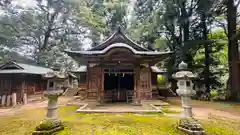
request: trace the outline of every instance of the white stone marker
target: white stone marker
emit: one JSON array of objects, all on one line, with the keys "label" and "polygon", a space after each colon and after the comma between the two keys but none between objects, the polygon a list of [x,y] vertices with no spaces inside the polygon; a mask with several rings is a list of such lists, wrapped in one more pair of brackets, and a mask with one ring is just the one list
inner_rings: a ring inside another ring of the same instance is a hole
[{"label": "white stone marker", "polygon": [[17,104],[17,100],[16,93],[12,93],[12,105],[14,108]]},{"label": "white stone marker", "polygon": [[3,95],[1,99],[1,106],[4,106],[5,104],[6,99],[6,95]]},{"label": "white stone marker", "polygon": [[194,75],[191,71],[187,71],[187,64],[183,62],[182,61],[179,65],[179,71],[175,74],[172,76],[178,81],[177,84],[178,88],[176,92],[181,97],[181,101],[183,109],[184,109],[183,116],[186,117],[192,117],[192,108],[190,104],[192,94],[193,95],[197,93],[193,90],[193,85],[192,81],[195,77],[196,79],[196,75]]},{"label": "white stone marker", "polygon": [[27,94],[25,92],[23,95],[23,104],[26,105],[28,101],[27,100]]},{"label": "white stone marker", "polygon": [[11,104],[11,95],[8,95],[7,98],[6,106],[9,107]]}]

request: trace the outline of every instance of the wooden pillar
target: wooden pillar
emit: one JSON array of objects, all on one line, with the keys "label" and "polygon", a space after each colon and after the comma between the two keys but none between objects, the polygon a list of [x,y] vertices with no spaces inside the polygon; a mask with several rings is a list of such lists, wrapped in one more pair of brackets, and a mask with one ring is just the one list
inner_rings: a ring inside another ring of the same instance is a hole
[{"label": "wooden pillar", "polygon": [[22,77],[22,81],[21,94],[20,98],[23,99],[20,101],[23,101],[25,91],[26,83],[25,79],[25,75],[23,73]]},{"label": "wooden pillar", "polygon": [[102,68],[101,71],[102,71],[101,78],[101,85],[102,83],[101,91],[102,103],[104,100],[104,68]]},{"label": "wooden pillar", "polygon": [[104,70],[101,66],[100,71],[98,83],[99,88],[98,86],[99,89],[98,92],[98,99],[100,104],[103,104],[104,98],[104,84],[103,86],[104,82]]},{"label": "wooden pillar", "polygon": [[87,70],[86,75],[87,73],[86,78],[86,91],[85,89],[86,94],[86,98],[88,98],[89,84],[90,78],[89,80],[90,76],[90,72],[89,74],[90,70],[89,65],[87,65]]},{"label": "wooden pillar", "polygon": [[33,92],[35,96],[36,87],[36,84],[34,82],[34,85]]},{"label": "wooden pillar", "polygon": [[140,103],[140,97],[141,99],[140,94],[140,86],[139,88],[140,82],[140,66],[141,65],[137,64],[136,69],[136,76],[135,74],[136,78],[135,76],[136,80],[135,78],[136,84],[136,92],[135,90],[136,94],[136,103]]},{"label": "wooden pillar", "polygon": [[149,68],[148,73],[149,86],[149,90],[151,94],[150,95],[150,99],[152,99],[152,79],[151,74],[152,76],[151,71],[151,66],[149,66],[148,70]]}]

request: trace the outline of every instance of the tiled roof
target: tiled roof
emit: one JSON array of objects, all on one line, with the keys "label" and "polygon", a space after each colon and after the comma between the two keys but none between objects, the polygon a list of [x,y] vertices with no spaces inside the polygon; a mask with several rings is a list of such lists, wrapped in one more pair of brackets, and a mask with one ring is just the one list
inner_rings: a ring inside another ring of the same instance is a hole
[{"label": "tiled roof", "polygon": [[[0,67],[0,74],[5,74],[18,73],[33,74],[44,74],[48,72],[53,72],[53,70],[49,68],[43,67],[32,65],[22,63],[14,62],[9,62],[5,64]],[[12,64],[17,66],[21,68],[17,69],[3,69],[6,67],[10,65],[12,65]]]},{"label": "tiled roof", "polygon": [[99,55],[104,54],[113,48],[126,48],[128,49],[135,54],[140,55],[157,55],[170,54],[173,52],[164,52],[148,51],[138,51],[136,50],[132,47],[124,43],[117,43],[110,45],[104,49],[100,51],[71,51],[69,50],[65,52],[69,53],[73,53],[85,55]]}]

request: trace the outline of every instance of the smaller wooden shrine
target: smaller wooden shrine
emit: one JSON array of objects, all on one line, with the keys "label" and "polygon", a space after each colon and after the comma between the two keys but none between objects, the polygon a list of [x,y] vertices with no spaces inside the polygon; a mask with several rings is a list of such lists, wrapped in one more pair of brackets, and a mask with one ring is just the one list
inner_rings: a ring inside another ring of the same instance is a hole
[{"label": "smaller wooden shrine", "polygon": [[24,94],[28,94],[26,95],[28,96],[39,94],[42,94],[44,90],[45,90],[47,85],[47,81],[42,78],[41,74],[42,74],[53,71],[52,69],[44,67],[33,65],[22,63],[11,61],[10,61],[0,66],[0,96],[7,95],[11,95],[12,93],[16,93],[17,102],[22,102]]},{"label": "smaller wooden shrine", "polygon": [[91,49],[84,51],[78,51],[66,50],[65,52],[74,59],[82,65],[86,65],[85,69],[86,77],[86,99],[92,99],[97,100],[101,102],[141,102],[139,100],[152,99],[153,95],[152,86],[152,80],[156,80],[156,78],[151,78],[156,76],[154,72],[155,68],[155,64],[162,61],[169,56],[173,52],[163,52],[153,51],[146,48],[134,42],[125,35],[119,27],[113,34],[100,44],[91,48]]}]

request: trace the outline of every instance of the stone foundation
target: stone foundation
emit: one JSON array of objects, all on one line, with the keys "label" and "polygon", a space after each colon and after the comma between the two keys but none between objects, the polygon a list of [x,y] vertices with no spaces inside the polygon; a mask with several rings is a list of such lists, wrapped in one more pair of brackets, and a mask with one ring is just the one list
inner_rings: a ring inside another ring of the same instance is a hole
[{"label": "stone foundation", "polygon": [[202,127],[198,121],[196,119],[189,117],[190,118],[186,118],[180,119],[178,126],[178,130],[179,129],[186,133],[190,135],[204,135],[205,132],[204,131]]},{"label": "stone foundation", "polygon": [[36,127],[36,130],[31,134],[34,135],[50,135],[54,133],[64,129],[64,127],[62,123],[60,122],[62,121],[56,120],[44,120],[40,125]]}]

